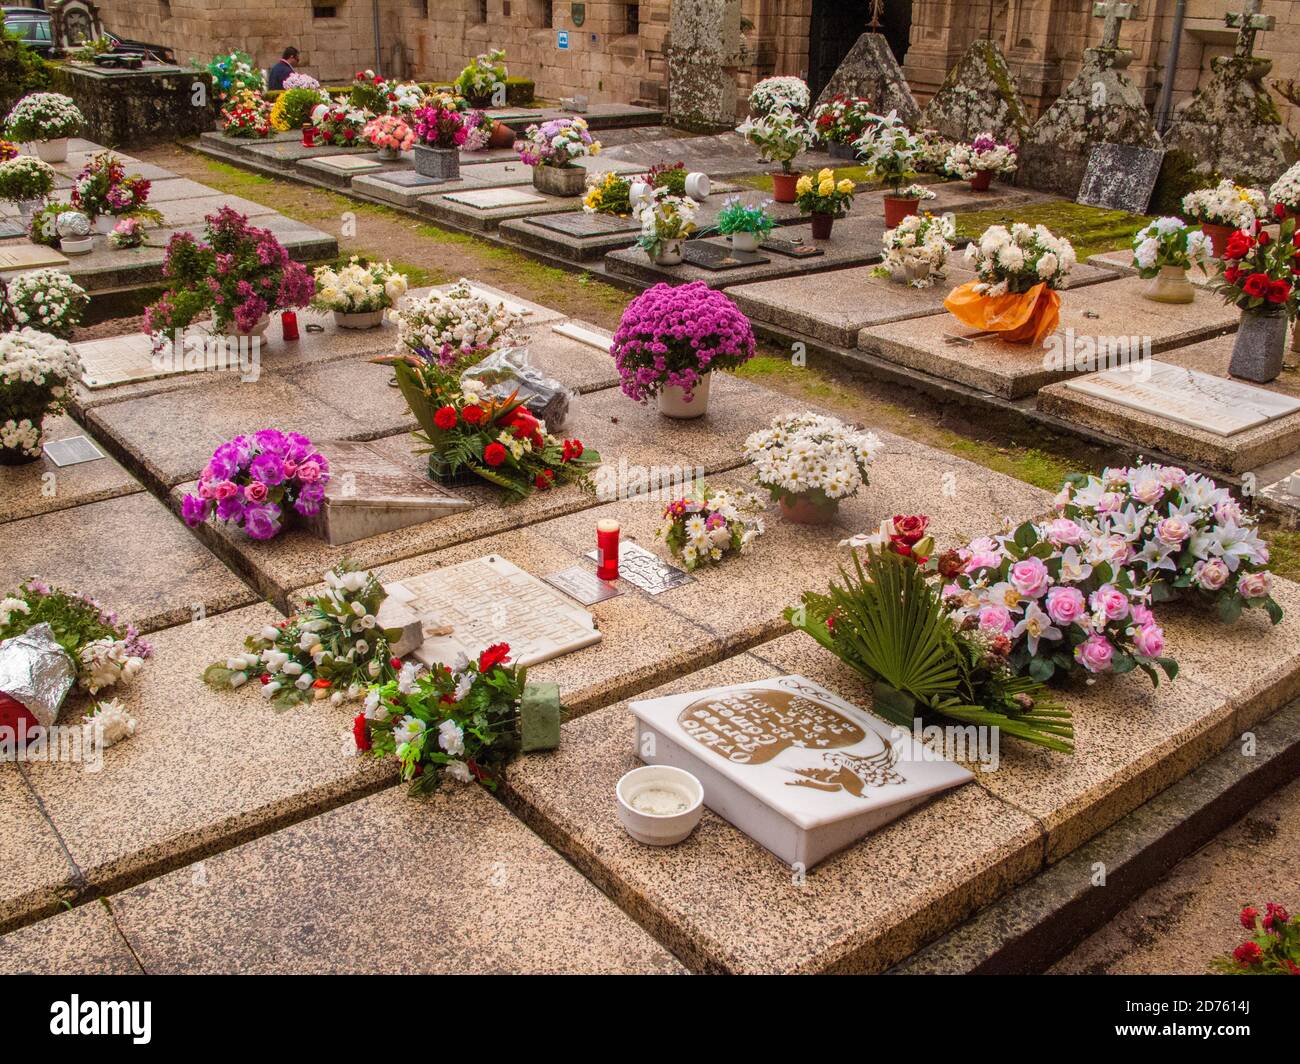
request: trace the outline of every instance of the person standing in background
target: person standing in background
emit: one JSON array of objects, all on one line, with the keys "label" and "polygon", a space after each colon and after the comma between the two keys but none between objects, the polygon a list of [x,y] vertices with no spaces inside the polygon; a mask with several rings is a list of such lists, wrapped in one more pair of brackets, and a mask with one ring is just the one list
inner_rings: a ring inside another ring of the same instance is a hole
[{"label": "person standing in background", "polygon": [[281,60],[272,67],[268,76],[268,89],[272,91],[279,91],[283,89],[285,79],[294,72],[299,58],[299,53],[297,47],[289,46],[283,51]]}]

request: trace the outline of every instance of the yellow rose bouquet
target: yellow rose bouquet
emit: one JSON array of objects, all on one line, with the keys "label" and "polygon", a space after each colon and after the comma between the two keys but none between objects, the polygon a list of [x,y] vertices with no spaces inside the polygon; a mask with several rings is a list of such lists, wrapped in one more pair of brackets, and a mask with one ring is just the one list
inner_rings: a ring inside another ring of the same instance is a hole
[{"label": "yellow rose bouquet", "polygon": [[856,188],[855,183],[847,178],[837,181],[833,171],[828,168],[820,171],[815,177],[810,174],[802,175],[796,185],[796,200],[800,209],[812,216],[813,238],[817,240],[829,239],[835,217],[844,214],[851,207]]}]

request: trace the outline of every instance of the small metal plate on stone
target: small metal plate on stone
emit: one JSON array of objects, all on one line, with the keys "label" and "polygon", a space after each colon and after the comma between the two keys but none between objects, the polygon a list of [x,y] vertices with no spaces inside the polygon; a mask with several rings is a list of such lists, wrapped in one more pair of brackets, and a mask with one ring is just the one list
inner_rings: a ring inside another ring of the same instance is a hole
[{"label": "small metal plate on stone", "polygon": [[579,565],[544,576],[544,580],[584,605],[591,605],[621,595],[623,591],[612,583],[600,579],[591,571]]},{"label": "small metal plate on stone", "polygon": [[[635,543],[623,539],[620,543],[619,566],[619,576],[648,594],[657,595],[695,580],[690,574],[664,562],[656,555]],[[598,551],[589,551],[586,556],[598,561]]]},{"label": "small metal plate on stone", "polygon": [[43,448],[46,455],[55,466],[64,467],[76,465],[103,459],[105,455],[87,436],[81,435],[60,440],[47,442]]},{"label": "small metal plate on stone", "polygon": [[804,258],[820,256],[825,254],[824,249],[813,245],[800,243],[782,238],[769,237],[760,244],[760,249],[782,255],[797,258]]},{"label": "small metal plate on stone", "polygon": [[593,237],[635,233],[640,231],[640,224],[633,219],[606,214],[579,212],[564,212],[540,217],[530,220],[533,225],[576,237]]},{"label": "small metal plate on stone", "polygon": [[771,261],[767,257],[750,252],[736,251],[726,246],[703,241],[689,241],[684,245],[683,254],[684,263],[711,271],[720,271],[766,264]]}]

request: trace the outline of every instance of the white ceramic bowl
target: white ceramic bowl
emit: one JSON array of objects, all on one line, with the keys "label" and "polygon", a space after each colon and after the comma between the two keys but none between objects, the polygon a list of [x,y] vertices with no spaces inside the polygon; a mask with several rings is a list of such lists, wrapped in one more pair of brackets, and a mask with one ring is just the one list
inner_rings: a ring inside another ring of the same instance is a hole
[{"label": "white ceramic bowl", "polygon": [[[671,845],[682,841],[692,832],[701,819],[703,810],[703,789],[699,780],[687,771],[667,765],[650,765],[637,768],[624,775],[616,785],[620,822],[634,839],[647,845]],[[650,788],[665,789],[679,793],[688,806],[684,811],[665,815],[643,812],[632,804],[639,792]]]}]

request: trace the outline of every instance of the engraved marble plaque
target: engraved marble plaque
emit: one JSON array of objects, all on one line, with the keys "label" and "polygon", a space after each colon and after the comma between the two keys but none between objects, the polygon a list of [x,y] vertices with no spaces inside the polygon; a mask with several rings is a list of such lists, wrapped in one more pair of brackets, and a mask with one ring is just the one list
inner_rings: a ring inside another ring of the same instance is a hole
[{"label": "engraved marble plaque", "polygon": [[795,258],[804,258],[820,256],[825,254],[824,248],[815,245],[799,243],[788,239],[770,236],[759,245],[761,250],[767,251]]},{"label": "engraved marble plaque", "polygon": [[[657,555],[633,542],[623,539],[619,543],[619,576],[649,594],[657,595],[694,581],[690,574],[661,560]],[[585,556],[598,561],[598,551],[589,551]]]},{"label": "engraved marble plaque", "polygon": [[96,390],[127,382],[153,380],[186,373],[183,360],[154,362],[150,336],[140,333],[98,340],[86,341],[73,345],[84,366],[83,384],[89,389]]},{"label": "engraved marble plaque", "polygon": [[602,639],[592,615],[534,576],[499,555],[490,555],[385,585],[390,595],[422,616],[427,636],[415,657],[428,666],[451,663],[461,652],[473,658],[489,645],[505,641],[511,648],[511,661],[529,666],[593,644]]},{"label": "engraved marble plaque", "polygon": [[326,487],[324,504],[320,512],[308,521],[309,527],[332,545],[340,545],[429,521],[472,506],[471,502],[453,495],[435,483],[394,462],[366,443],[347,441],[322,441],[317,445],[330,462],[331,478]]},{"label": "engraved marble plaque", "polygon": [[616,597],[624,593],[615,584],[599,579],[592,571],[581,566],[576,566],[545,576],[544,580],[584,605],[590,605]]},{"label": "engraved marble plaque", "polygon": [[972,781],[972,772],[923,748],[907,731],[897,730],[800,675],[788,676],[628,703],[637,723],[636,754],[650,763],[672,765],[694,773],[702,785],[709,808],[792,866],[808,868],[944,790]]},{"label": "engraved marble plaque", "polygon": [[376,179],[386,183],[406,188],[438,185],[447,183],[445,179],[431,177],[421,174],[413,170],[398,170],[388,171],[380,175],[376,175]]},{"label": "engraved marble plaque", "polygon": [[731,247],[702,240],[690,240],[685,243],[683,250],[683,263],[712,271],[720,271],[765,264],[772,261],[765,256],[750,252],[735,251]]},{"label": "engraved marble plaque", "polygon": [[449,201],[472,207],[480,210],[537,204],[547,202],[545,198],[531,193],[512,188],[487,188],[447,193],[444,198]]},{"label": "engraved marble plaque", "polygon": [[605,214],[579,211],[553,214],[529,220],[534,225],[579,238],[586,237],[608,236],[622,233],[633,234],[640,232],[640,224],[634,219]]},{"label": "engraved marble plaque", "polygon": [[315,164],[346,173],[361,173],[382,168],[382,164],[374,158],[352,155],[319,156],[312,161]]},{"label": "engraved marble plaque", "polygon": [[1219,377],[1156,360],[1149,360],[1131,367],[1119,367],[1071,379],[1065,386],[1074,391],[1221,436],[1230,436],[1300,411],[1300,399],[1233,380]]},{"label": "engraved marble plaque", "polygon": [[612,336],[579,322],[567,321],[553,326],[553,332],[608,353],[612,343]]},{"label": "engraved marble plaque", "polygon": [[0,271],[4,272],[65,265],[69,262],[68,258],[52,248],[31,244],[19,244],[0,248]]}]

